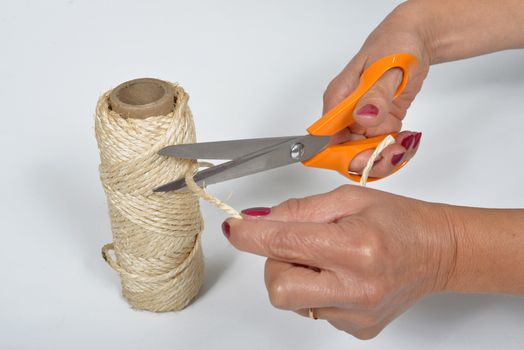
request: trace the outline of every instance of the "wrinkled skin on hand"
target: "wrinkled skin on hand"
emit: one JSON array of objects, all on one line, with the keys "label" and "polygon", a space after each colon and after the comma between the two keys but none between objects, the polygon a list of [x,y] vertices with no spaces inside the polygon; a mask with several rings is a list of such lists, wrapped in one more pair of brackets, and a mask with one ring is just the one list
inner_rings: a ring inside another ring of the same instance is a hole
[{"label": "wrinkled skin on hand", "polygon": [[308,308],[312,307],[317,318],[326,320],[334,326],[362,339],[374,337],[390,322],[424,296],[443,289],[453,271],[456,251],[456,244],[445,206],[420,201],[370,189],[347,185],[328,193],[300,199],[291,199],[272,208],[269,215],[262,217],[252,217],[246,214],[244,220],[228,219],[230,242],[240,250],[267,257],[265,269],[265,280],[271,303],[277,308],[294,311],[304,316],[308,316]]}]

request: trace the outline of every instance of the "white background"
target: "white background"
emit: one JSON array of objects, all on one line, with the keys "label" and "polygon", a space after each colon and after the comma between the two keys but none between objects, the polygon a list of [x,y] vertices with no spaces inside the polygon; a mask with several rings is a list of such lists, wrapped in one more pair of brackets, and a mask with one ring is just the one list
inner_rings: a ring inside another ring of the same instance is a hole
[{"label": "white background", "polygon": [[[197,300],[182,312],[161,314],[133,311],[121,297],[118,276],[101,260],[100,247],[112,239],[105,198],[98,176],[98,152],[94,135],[94,108],[100,94],[123,81],[147,75],[181,83],[190,94],[199,141],[299,134],[321,114],[321,96],[328,83],[357,51],[367,35],[395,5],[394,1],[78,1],[10,1],[0,3],[0,135],[1,157],[0,186],[0,349],[292,349],[522,349],[524,345],[524,299],[499,296],[439,295],[421,301],[371,341],[360,341],[319,321],[314,321],[270,307],[263,282],[263,259],[235,251],[223,237],[219,227],[225,214],[202,202],[206,225],[203,242],[207,262],[205,284]],[[523,137],[524,51],[512,51],[433,67],[422,91],[409,112],[404,128],[424,132],[419,154],[404,170],[372,187],[426,200],[485,207],[524,207]],[[233,193],[229,202],[236,208],[275,204],[287,198],[325,192],[347,181],[336,173],[296,165],[210,187],[212,193],[224,198]]]}]

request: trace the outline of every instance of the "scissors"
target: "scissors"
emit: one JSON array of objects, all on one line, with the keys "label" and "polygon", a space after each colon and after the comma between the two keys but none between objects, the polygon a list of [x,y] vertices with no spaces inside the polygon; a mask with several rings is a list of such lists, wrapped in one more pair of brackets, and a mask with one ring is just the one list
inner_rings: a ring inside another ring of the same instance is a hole
[{"label": "scissors", "polygon": [[[363,151],[375,148],[388,134],[356,141],[351,141],[340,144],[329,144],[331,136],[352,124],[354,120],[352,115],[355,107],[359,100],[380,78],[387,71],[394,68],[400,68],[403,72],[403,78],[394,96],[395,99],[404,89],[408,81],[410,69],[418,64],[415,56],[405,53],[400,53],[384,57],[371,64],[362,74],[357,89],[349,96],[325,114],[307,129],[308,134],[301,136],[278,137],[236,140],[175,145],[167,146],[159,151],[159,155],[190,159],[222,159],[230,161],[197,172],[194,177],[195,182],[201,186],[212,184],[299,162],[306,166],[329,169],[337,171],[351,180],[360,181],[360,175],[349,171],[349,166],[354,157]],[[164,192],[182,189],[186,186],[185,180],[182,178],[154,188],[154,192]],[[395,170],[399,170],[407,162],[403,162]],[[371,178],[367,181],[373,181],[379,178]],[[391,133],[393,137],[397,133]]]}]

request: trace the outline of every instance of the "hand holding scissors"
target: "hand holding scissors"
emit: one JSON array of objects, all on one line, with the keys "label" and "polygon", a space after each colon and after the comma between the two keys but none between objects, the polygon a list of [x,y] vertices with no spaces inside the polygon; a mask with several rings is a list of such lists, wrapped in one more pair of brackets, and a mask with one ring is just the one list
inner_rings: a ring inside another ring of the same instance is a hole
[{"label": "hand holding scissors", "polygon": [[[374,149],[388,134],[378,136],[361,140],[344,142],[340,144],[330,144],[332,136],[354,123],[353,114],[354,109],[360,98],[390,69],[398,68],[402,70],[403,76],[402,80],[396,91],[394,98],[400,94],[408,82],[410,69],[418,63],[414,55],[404,53],[387,56],[375,62],[365,70],[361,76],[359,85],[355,91],[309,127],[307,135],[297,136],[249,139],[199,143],[168,146],[160,150],[159,154],[178,158],[201,159],[226,159],[230,161],[198,172],[194,178],[199,185],[212,184],[299,162],[307,166],[334,170],[354,181],[360,180],[360,175],[349,171],[349,166],[354,158],[361,152]],[[177,190],[185,187],[185,179],[180,179],[157,187],[154,191],[166,191]],[[395,172],[405,165],[406,161],[401,162],[399,158],[399,163]],[[379,178],[371,178],[367,181],[377,180]],[[397,136],[396,132],[390,135]]]}]

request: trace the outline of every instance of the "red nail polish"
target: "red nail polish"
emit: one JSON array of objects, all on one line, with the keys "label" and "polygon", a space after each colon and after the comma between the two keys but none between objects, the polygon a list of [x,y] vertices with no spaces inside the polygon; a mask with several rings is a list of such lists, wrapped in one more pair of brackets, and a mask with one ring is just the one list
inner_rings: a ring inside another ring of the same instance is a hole
[{"label": "red nail polish", "polygon": [[415,139],[415,135],[411,135],[407,137],[401,142],[401,144],[407,151],[410,148],[413,143],[413,142]]},{"label": "red nail polish", "polygon": [[271,212],[271,208],[265,207],[252,207],[254,208],[250,208],[242,210],[241,213],[251,216],[258,217],[266,216],[270,214]]},{"label": "red nail polish", "polygon": [[397,154],[393,155],[391,161],[394,166],[396,166],[402,159],[404,155],[404,153],[399,153],[401,154]]},{"label": "red nail polish", "polygon": [[420,132],[415,135],[415,141],[413,145],[413,148],[417,148],[420,142],[422,134],[421,132]]},{"label": "red nail polish", "polygon": [[222,224],[222,230],[225,237],[229,239],[230,235],[230,224],[226,221],[225,220]]},{"label": "red nail polish", "polygon": [[379,111],[379,109],[375,106],[371,104],[369,104],[360,108],[357,112],[358,115],[362,115],[373,116],[373,117],[378,115]]}]

